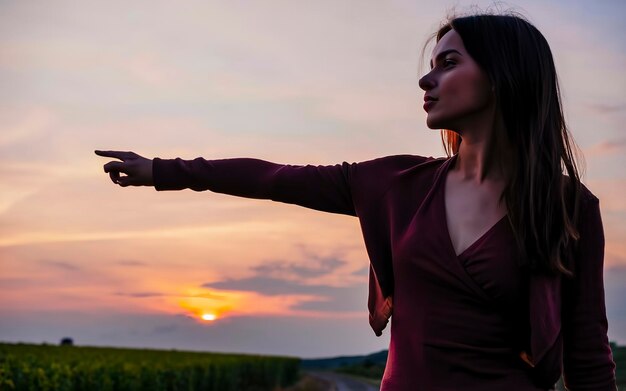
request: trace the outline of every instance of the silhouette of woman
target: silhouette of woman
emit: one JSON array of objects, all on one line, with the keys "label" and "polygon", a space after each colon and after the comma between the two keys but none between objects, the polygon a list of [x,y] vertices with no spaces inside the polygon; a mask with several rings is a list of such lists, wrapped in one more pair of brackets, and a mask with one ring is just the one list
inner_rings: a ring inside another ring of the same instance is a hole
[{"label": "silhouette of woman", "polygon": [[281,164],[250,158],[208,160],[148,159],[132,152],[96,151],[98,155],[118,159],[103,166],[113,182],[122,186],[153,186],[158,190],[194,189],[290,203],[322,211],[358,216],[370,262],[368,310],[370,325],[378,337],[392,318],[389,354],[381,386],[383,391],[446,390],[552,390],[561,374],[568,389],[615,390],[615,365],[608,341],[603,279],[604,236],[598,198],[581,183],[572,150],[574,146],[564,121],[556,72],[550,48],[542,34],[521,16],[512,13],[500,15],[480,14],[450,18],[436,31],[430,71],[418,81],[424,92],[428,128],[441,129],[446,157],[394,155],[361,162],[322,166]]}]

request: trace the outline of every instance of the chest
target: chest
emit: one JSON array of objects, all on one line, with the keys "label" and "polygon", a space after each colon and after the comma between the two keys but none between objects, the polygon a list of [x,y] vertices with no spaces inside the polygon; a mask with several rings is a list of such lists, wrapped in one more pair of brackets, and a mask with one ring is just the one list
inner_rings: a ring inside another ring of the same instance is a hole
[{"label": "chest", "polygon": [[444,209],[447,229],[450,241],[457,255],[461,254],[495,226],[499,222],[503,219],[507,212],[505,203],[498,201],[504,187],[504,183],[487,182],[477,185],[471,181],[461,180],[451,172],[444,178]]},{"label": "chest", "polygon": [[[406,298],[428,297],[432,305],[443,307],[451,305],[438,302],[440,298],[473,308],[482,308],[488,311],[493,309],[492,304],[498,305],[499,309],[518,308],[525,281],[520,269],[515,237],[506,217],[506,210],[497,208],[497,195],[481,191],[471,191],[463,186],[448,188],[449,202],[446,209],[442,175],[434,182],[431,189],[421,198],[414,212],[410,208],[411,219],[405,225],[407,209],[398,207],[398,212],[390,216],[392,243],[393,267],[396,299],[393,306],[407,304],[406,311],[414,311],[414,300]],[[418,194],[402,189],[392,189],[389,195],[391,199],[387,205],[402,205],[405,195]],[[450,220],[451,234],[446,223],[446,214],[455,218]]]},{"label": "chest", "polygon": [[[386,277],[384,282],[395,281],[394,298],[394,312],[391,325],[397,339],[401,335],[398,330],[409,330],[400,340],[405,347],[408,340],[416,335],[417,326],[430,325],[428,330],[446,330],[431,320],[439,314],[438,320],[459,324],[461,331],[467,330],[465,323],[458,315],[496,313],[489,304],[495,301],[503,303],[503,307],[523,315],[513,324],[525,329],[529,317],[519,304],[528,302],[529,293],[522,288],[530,286],[527,275],[520,273],[514,248],[515,239],[507,221],[499,225],[478,246],[459,257],[454,255],[445,223],[447,219],[446,206],[452,217],[449,221],[453,241],[456,234],[474,224],[480,228],[472,232],[476,236],[508,211],[497,202],[502,191],[481,192],[451,184],[448,198],[444,201],[441,178],[446,175],[432,175],[420,180],[398,180],[388,191],[379,206],[370,210],[376,223],[364,228],[366,244],[375,243],[368,250],[374,266],[379,265],[378,277]],[[560,295],[534,285],[534,303],[549,303],[538,307],[542,316],[556,306],[550,304]],[[555,324],[550,316],[542,317],[531,316],[531,321],[542,326],[533,329],[533,342],[555,341],[551,333],[548,338],[545,325]],[[393,263],[393,280],[385,272],[390,257]],[[459,346],[466,346],[467,339],[459,338]],[[482,328],[476,334],[480,339],[486,329]],[[477,324],[487,324],[493,317],[488,317],[485,322],[473,322]],[[454,306],[458,310],[451,316],[449,310]],[[390,239],[378,246],[381,237]],[[371,281],[376,281],[376,276],[370,274]],[[375,292],[370,283],[370,293]],[[412,324],[408,321],[412,319],[418,319]],[[457,247],[457,255],[463,250]],[[458,337],[465,334],[451,334]]]}]

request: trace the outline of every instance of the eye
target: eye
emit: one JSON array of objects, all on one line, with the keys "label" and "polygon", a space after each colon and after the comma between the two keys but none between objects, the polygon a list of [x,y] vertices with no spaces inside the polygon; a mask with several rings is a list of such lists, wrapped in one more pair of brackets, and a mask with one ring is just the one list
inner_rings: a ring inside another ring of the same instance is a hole
[{"label": "eye", "polygon": [[443,61],[444,67],[446,67],[451,66],[456,64],[455,61],[454,61],[450,59],[446,59]]}]

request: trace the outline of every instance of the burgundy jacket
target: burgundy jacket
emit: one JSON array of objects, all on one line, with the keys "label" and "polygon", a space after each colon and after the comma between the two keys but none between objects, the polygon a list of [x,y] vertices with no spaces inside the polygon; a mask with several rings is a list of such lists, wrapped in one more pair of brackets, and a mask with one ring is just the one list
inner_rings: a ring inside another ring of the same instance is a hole
[{"label": "burgundy jacket", "polygon": [[[411,180],[420,195],[411,202],[418,202],[426,196],[447,157],[436,158],[411,155],[396,155],[355,163],[344,162],[336,165],[299,165],[279,164],[252,158],[206,160],[202,158],[191,160],[155,158],[153,162],[154,183],[157,190],[177,190],[187,188],[197,191],[210,190],[214,192],[250,198],[274,200],[332,213],[344,214],[358,217],[370,261],[368,306],[370,325],[377,336],[381,335],[393,311],[392,299],[394,288],[391,247],[394,239],[394,222],[390,220],[390,211],[402,209],[404,200],[395,197],[394,187],[403,181]],[[579,227],[581,236],[575,258],[575,279],[532,275],[529,288],[530,327],[530,352],[520,352],[520,358],[530,366],[542,383],[551,386],[563,375],[569,390],[615,390],[615,366],[607,336],[608,324],[606,316],[603,279],[604,235],[598,199],[583,185],[582,212]]]}]

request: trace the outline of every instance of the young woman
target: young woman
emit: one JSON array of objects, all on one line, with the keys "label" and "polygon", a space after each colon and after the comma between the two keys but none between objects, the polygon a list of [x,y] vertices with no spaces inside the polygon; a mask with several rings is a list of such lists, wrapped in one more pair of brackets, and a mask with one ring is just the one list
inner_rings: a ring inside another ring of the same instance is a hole
[{"label": "young woman", "polygon": [[105,164],[104,170],[120,186],[154,186],[158,190],[194,189],[285,202],[332,213],[358,216],[370,260],[369,321],[378,337],[392,316],[389,354],[381,389],[388,391],[438,390],[551,390],[562,374],[569,390],[615,390],[615,366],[608,341],[603,282],[604,237],[598,199],[580,182],[562,112],[556,73],[548,43],[535,27],[518,15],[477,15],[452,18],[437,31],[430,71],[418,81],[424,92],[428,128],[441,129],[447,156],[435,158],[416,155],[395,155],[362,162],[325,166],[280,164],[249,158],[209,160],[147,159],[131,152],[95,151],[98,155],[120,159]]}]

